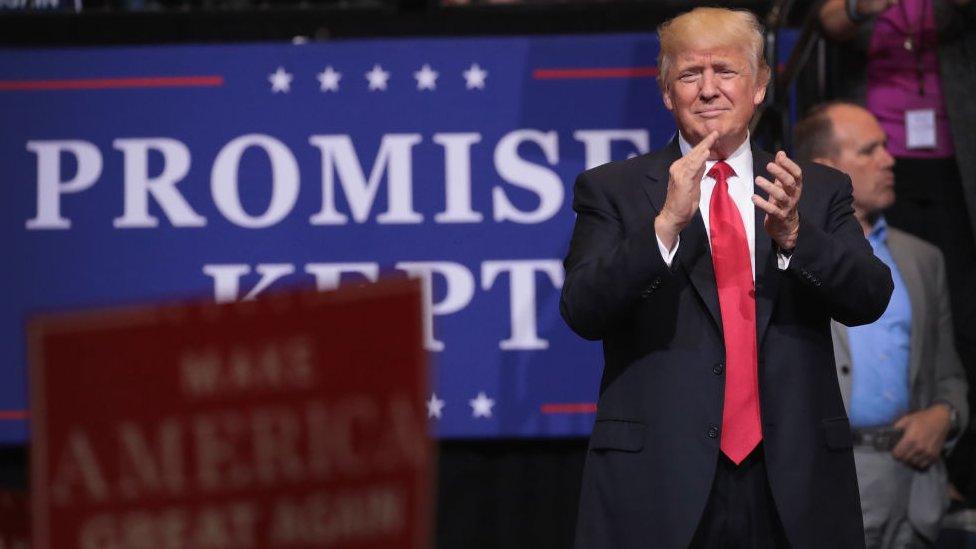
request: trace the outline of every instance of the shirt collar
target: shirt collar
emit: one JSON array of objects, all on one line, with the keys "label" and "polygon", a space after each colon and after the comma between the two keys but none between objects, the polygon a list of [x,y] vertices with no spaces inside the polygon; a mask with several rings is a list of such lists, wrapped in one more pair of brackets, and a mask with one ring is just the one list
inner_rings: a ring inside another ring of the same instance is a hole
[{"label": "shirt collar", "polygon": [[879,215],[867,236],[868,240],[875,243],[884,243],[887,239],[887,222],[883,215]]},{"label": "shirt collar", "polygon": [[[747,174],[752,172],[752,167],[753,159],[750,141],[750,136],[748,133],[746,138],[738,148],[724,160],[734,171],[736,175],[740,178]],[[678,131],[678,137],[679,145],[682,156],[686,155],[693,148],[687,140]],[[718,161],[710,160],[706,162],[706,173]]]}]

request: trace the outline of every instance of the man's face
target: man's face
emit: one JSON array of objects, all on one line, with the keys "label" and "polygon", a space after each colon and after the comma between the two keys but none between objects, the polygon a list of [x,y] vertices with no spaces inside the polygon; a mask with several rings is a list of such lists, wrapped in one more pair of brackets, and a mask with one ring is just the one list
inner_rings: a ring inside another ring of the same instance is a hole
[{"label": "man's face", "polygon": [[745,49],[741,47],[722,47],[705,49],[694,49],[677,55],[668,74],[664,96],[665,107],[674,115],[678,127],[684,137],[693,145],[713,131],[719,131],[717,150],[729,154],[748,136],[748,124],[757,106],[762,102],[765,95],[765,88],[754,73]]},{"label": "man's face", "polygon": [[846,105],[834,107],[828,114],[833,122],[834,136],[839,149],[831,165],[851,176],[853,191],[853,201],[855,209],[867,215],[877,213],[891,205],[895,200],[893,171],[894,160],[886,148],[886,135],[873,115],[863,109]]}]

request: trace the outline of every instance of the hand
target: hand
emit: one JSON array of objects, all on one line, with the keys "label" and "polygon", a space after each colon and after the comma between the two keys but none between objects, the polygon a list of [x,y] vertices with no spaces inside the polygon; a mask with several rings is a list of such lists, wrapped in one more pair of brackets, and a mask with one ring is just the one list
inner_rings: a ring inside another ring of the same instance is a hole
[{"label": "hand", "polygon": [[798,165],[788,158],[784,152],[780,150],[775,157],[775,161],[767,164],[767,169],[776,181],[772,182],[761,176],[756,177],[756,184],[768,193],[768,198],[764,199],[755,193],[752,197],[753,203],[767,214],[764,223],[766,231],[782,250],[791,250],[795,247],[799,230],[799,216],[797,208],[802,189],[802,171]]},{"label": "hand", "polygon": [[936,404],[926,409],[905,415],[896,422],[893,427],[904,430],[904,435],[892,451],[893,457],[917,469],[925,469],[938,460],[945,443],[951,425],[950,412],[944,404]]},{"label": "hand", "polygon": [[856,6],[856,11],[864,17],[874,16],[884,11],[890,7],[898,4],[898,0],[858,0]]},{"label": "hand", "polygon": [[673,248],[677,236],[692,219],[698,209],[701,190],[700,184],[704,173],[705,163],[709,156],[710,150],[719,135],[717,131],[713,131],[703,139],[688,153],[671,164],[666,199],[661,211],[654,221],[655,232],[665,246],[669,249]]}]

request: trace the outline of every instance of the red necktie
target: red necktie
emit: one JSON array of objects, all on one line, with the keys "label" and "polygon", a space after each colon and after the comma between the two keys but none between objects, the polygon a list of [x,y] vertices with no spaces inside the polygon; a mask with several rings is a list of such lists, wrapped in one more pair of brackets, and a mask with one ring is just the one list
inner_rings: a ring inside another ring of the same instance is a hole
[{"label": "red necktie", "polygon": [[710,198],[709,215],[711,250],[721,313],[726,359],[726,374],[720,449],[737,465],[756,447],[762,438],[758,392],[756,308],[749,247],[741,215],[728,192],[727,178],[735,174],[734,170],[723,161],[718,161],[707,174],[717,181]]}]

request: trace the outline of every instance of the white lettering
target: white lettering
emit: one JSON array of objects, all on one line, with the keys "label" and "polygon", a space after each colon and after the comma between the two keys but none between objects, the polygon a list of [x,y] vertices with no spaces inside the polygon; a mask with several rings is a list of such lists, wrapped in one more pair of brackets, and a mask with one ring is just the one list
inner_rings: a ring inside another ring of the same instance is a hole
[{"label": "white lettering", "polygon": [[68,435],[64,451],[52,476],[51,489],[52,500],[57,504],[64,505],[71,503],[74,486],[80,484],[85,490],[90,501],[95,502],[104,501],[108,493],[108,487],[104,475],[96,457],[90,440],[83,431],[73,431]]},{"label": "white lettering", "polygon": [[[60,199],[62,194],[76,193],[90,188],[100,176],[102,169],[102,157],[97,147],[90,142],[78,140],[28,141],[26,149],[37,155],[37,216],[26,221],[26,228],[31,230],[44,229],[67,229],[71,227],[71,221],[61,216]],[[73,178],[66,181],[61,180],[61,156],[63,152],[73,154],[78,167]]]},{"label": "white lettering", "polygon": [[[271,226],[279,222],[290,213],[296,202],[299,191],[299,170],[297,162],[290,150],[281,142],[270,136],[258,134],[248,134],[234,139],[219,152],[214,163],[211,176],[211,191],[216,206],[227,219],[236,225],[247,228],[263,228]],[[271,182],[272,194],[267,210],[260,216],[252,216],[245,211],[240,201],[238,175],[238,168],[244,152],[248,147],[257,147],[264,150],[271,162],[272,174]]]},{"label": "white lettering", "polygon": [[471,199],[471,178],[470,151],[471,145],[481,141],[481,135],[477,133],[439,133],[433,135],[433,142],[444,146],[445,162],[445,184],[446,202],[445,211],[436,214],[434,218],[436,223],[477,223],[483,220],[483,214],[472,210]]},{"label": "white lettering", "polygon": [[[461,310],[469,304],[474,294],[474,280],[467,268],[460,264],[452,262],[398,262],[395,268],[405,271],[409,276],[421,279],[421,283],[424,305],[424,321],[425,349],[432,351],[443,351],[445,347],[443,342],[435,339],[433,332],[433,316],[451,314]],[[433,277],[435,273],[444,277],[446,289],[444,298],[436,303],[433,300]]]},{"label": "white lettering", "polygon": [[377,282],[379,275],[379,265],[376,263],[310,263],[305,265],[305,272],[314,276],[316,280],[316,286],[319,291],[324,291],[334,289],[340,285],[341,279],[343,274],[352,273],[357,273],[363,275],[369,282]]},{"label": "white lettering", "polygon": [[638,154],[645,154],[650,150],[648,130],[638,129],[630,130],[622,129],[610,129],[606,130],[578,130],[573,133],[574,138],[584,144],[585,158],[585,170],[611,162],[611,147],[613,141],[628,141],[634,145]]},{"label": "white lettering", "polygon": [[322,210],[309,218],[312,225],[340,225],[348,223],[348,217],[336,209],[335,176],[339,178],[354,220],[358,223],[363,223],[367,220],[377,194],[382,177],[386,173],[388,181],[388,200],[387,211],[378,215],[376,219],[378,224],[420,223],[424,220],[421,214],[413,210],[412,199],[412,147],[422,141],[421,134],[385,134],[382,139],[368,182],[349,135],[312,135],[308,142],[320,149],[322,161]]},{"label": "white lettering", "polygon": [[523,211],[510,202],[503,188],[499,186],[494,187],[492,191],[495,221],[510,221],[527,224],[544,222],[554,216],[561,207],[565,192],[561,179],[553,170],[525,160],[518,155],[518,146],[527,141],[537,144],[541,149],[547,162],[551,165],[558,164],[558,134],[554,131],[544,133],[536,130],[525,129],[511,132],[501,139],[495,149],[494,160],[496,169],[502,178],[513,185],[534,192],[539,198],[539,205],[534,211]]},{"label": "white lettering", "polygon": [[[115,218],[113,223],[116,228],[146,228],[157,227],[159,223],[158,218],[149,214],[149,194],[153,196],[168,219],[175,227],[201,227],[206,225],[206,219],[195,212],[174,186],[188,174],[190,166],[190,152],[186,145],[174,139],[162,138],[150,138],[146,139],[115,139],[112,145],[123,153],[124,163],[124,216]],[[163,157],[163,170],[158,176],[150,178],[148,171],[148,158],[150,149],[160,152]]]},{"label": "white lettering", "polygon": [[[240,291],[240,278],[250,273],[250,266],[246,264],[209,264],[203,266],[203,272],[214,279],[214,296],[217,303],[232,302],[238,300]],[[290,264],[258,264],[254,270],[262,276],[259,281],[243,299],[245,301],[253,300],[262,292],[272,284],[281,278],[294,273],[295,267]]]},{"label": "white lettering", "polygon": [[148,495],[161,495],[166,491],[170,496],[180,492],[184,487],[183,456],[183,431],[179,423],[171,418],[159,423],[155,446],[151,448],[139,426],[131,422],[123,422],[119,427],[119,438],[121,449],[119,488],[124,498],[135,499]]},{"label": "white lettering", "polygon": [[509,296],[511,333],[509,338],[500,342],[499,347],[503,350],[540,350],[548,348],[548,341],[538,337],[537,330],[535,273],[540,272],[546,274],[557,289],[562,287],[564,276],[563,268],[559,260],[502,260],[482,262],[482,288],[487,291],[491,288],[498,274],[509,272],[510,286]]}]

